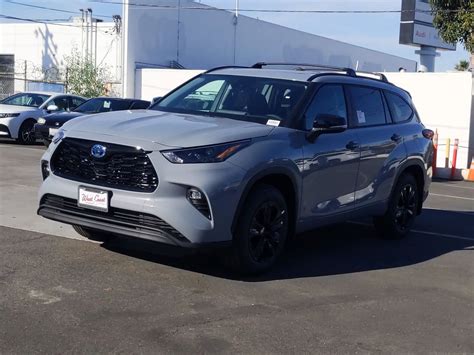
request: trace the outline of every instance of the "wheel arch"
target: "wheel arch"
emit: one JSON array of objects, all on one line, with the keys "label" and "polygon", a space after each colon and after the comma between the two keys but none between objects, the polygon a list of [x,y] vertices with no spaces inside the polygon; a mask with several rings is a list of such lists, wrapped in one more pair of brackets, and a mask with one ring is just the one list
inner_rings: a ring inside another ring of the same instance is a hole
[{"label": "wheel arch", "polygon": [[[33,121],[35,124],[37,121],[37,119],[33,117],[28,116],[23,119],[18,121],[16,124],[16,128],[13,132],[9,132],[11,133],[11,137],[15,139],[19,138],[20,132],[22,125],[29,121]],[[13,135],[16,134],[15,136]]]},{"label": "wheel arch", "polygon": [[290,219],[290,231],[289,236],[293,235],[296,227],[296,223],[298,216],[298,208],[300,200],[298,191],[300,190],[294,173],[290,169],[281,167],[272,167],[264,170],[253,176],[247,183],[241,196],[234,215],[231,228],[231,232],[234,233],[240,215],[245,202],[253,189],[260,184],[264,184],[273,186],[279,190],[284,196],[288,206],[288,212]]}]

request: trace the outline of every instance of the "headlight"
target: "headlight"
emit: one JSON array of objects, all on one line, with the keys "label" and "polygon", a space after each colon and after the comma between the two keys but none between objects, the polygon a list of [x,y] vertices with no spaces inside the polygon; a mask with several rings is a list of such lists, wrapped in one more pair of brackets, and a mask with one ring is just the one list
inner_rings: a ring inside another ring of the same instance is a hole
[{"label": "headlight", "polygon": [[21,114],[19,113],[0,113],[0,118],[15,117],[19,116]]},{"label": "headlight", "polygon": [[212,163],[225,161],[228,158],[237,152],[250,144],[250,139],[245,141],[241,141],[209,146],[189,148],[174,150],[170,150],[162,151],[162,153],[167,160],[175,164],[198,163]]},{"label": "headlight", "polygon": [[55,145],[56,144],[60,142],[63,138],[65,134],[63,129],[61,129],[53,136],[52,141]]},{"label": "headlight", "polygon": [[42,125],[46,123],[46,122],[45,118],[42,118],[42,117],[38,119],[37,122],[38,124]]}]

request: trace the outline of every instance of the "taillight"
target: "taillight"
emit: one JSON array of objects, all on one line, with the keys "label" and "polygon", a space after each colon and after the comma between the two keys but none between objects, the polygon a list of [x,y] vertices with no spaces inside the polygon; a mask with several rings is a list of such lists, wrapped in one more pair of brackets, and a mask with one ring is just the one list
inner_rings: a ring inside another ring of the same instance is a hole
[{"label": "taillight", "polygon": [[434,136],[434,131],[433,131],[429,129],[423,129],[422,133],[425,138],[432,140]]}]

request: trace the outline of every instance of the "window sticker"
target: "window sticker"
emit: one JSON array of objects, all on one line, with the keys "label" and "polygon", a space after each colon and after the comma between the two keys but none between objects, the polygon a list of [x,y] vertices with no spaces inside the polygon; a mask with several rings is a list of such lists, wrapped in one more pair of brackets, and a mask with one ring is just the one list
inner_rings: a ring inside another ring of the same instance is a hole
[{"label": "window sticker", "polygon": [[109,101],[104,101],[103,107],[107,109],[109,109],[111,105],[111,102]]},{"label": "window sticker", "polygon": [[363,111],[357,110],[357,114],[358,122],[361,123],[366,123],[365,114]]},{"label": "window sticker", "polygon": [[266,125],[273,126],[279,126],[280,122],[281,121],[277,120],[269,119],[266,124]]}]

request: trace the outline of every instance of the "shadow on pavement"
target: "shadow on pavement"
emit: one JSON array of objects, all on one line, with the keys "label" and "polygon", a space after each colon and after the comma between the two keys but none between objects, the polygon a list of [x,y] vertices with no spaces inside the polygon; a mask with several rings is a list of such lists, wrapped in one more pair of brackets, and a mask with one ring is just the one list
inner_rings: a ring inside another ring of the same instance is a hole
[{"label": "shadow on pavement", "polygon": [[0,140],[0,144],[11,145],[16,145],[22,147],[44,147],[46,150],[46,148],[41,140],[37,140],[36,142],[29,145],[23,145],[19,144],[16,140],[12,139],[8,139],[2,138]]},{"label": "shadow on pavement", "polygon": [[[466,240],[427,235],[419,233],[412,233],[403,240],[384,240],[378,239],[372,226],[347,223],[323,228],[298,235],[290,245],[278,264],[266,274],[256,277],[241,277],[225,268],[215,255],[183,255],[174,249],[162,246],[155,243],[133,239],[125,239],[121,238],[101,245],[108,250],[141,259],[211,276],[253,282],[334,275],[401,267],[424,262],[456,250],[471,250],[474,245],[474,235],[472,241]],[[427,209],[423,211],[424,220],[441,223],[445,220],[458,225],[474,218],[474,212],[465,212],[445,211]],[[418,231],[423,229],[417,226]]]}]

